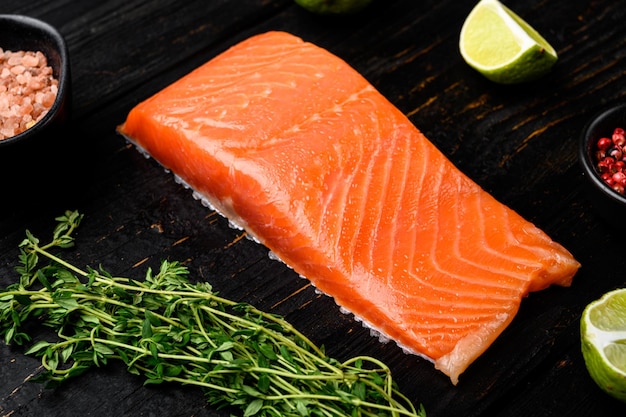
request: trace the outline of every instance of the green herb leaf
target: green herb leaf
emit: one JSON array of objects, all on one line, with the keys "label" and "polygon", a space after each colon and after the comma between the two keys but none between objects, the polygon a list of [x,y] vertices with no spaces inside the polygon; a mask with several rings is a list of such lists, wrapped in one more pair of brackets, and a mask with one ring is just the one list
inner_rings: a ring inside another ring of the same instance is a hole
[{"label": "green herb leaf", "polygon": [[53,291],[52,287],[47,278],[42,270],[38,270],[36,273],[36,276],[38,280],[47,290],[51,292]]},{"label": "green herb leaf", "polygon": [[266,344],[261,344],[259,347],[260,352],[268,359],[271,360],[276,360],[278,357],[275,352],[273,348],[273,345],[265,343]]},{"label": "green herb leaf", "polygon": [[32,345],[30,348],[25,351],[25,355],[35,354],[39,352],[43,349],[47,349],[48,347],[52,345],[53,344],[44,340],[41,340]]},{"label": "green herb leaf", "polygon": [[148,320],[147,318],[143,320],[143,323],[141,332],[141,336],[144,338],[148,339],[152,337],[153,335],[152,326],[149,319]]},{"label": "green herb leaf", "polygon": [[53,300],[61,307],[67,310],[68,311],[72,311],[77,309],[80,307],[77,301],[78,300],[72,299],[70,295],[66,293],[63,293],[58,296],[53,297]]},{"label": "green herb leaf", "polygon": [[101,343],[96,343],[93,345],[94,351],[95,351],[103,355],[113,355],[114,351],[107,346]]},{"label": "green herb leaf", "polygon": [[260,411],[263,406],[263,400],[259,399],[251,401],[246,408],[244,413],[244,417],[247,417],[255,415]]},{"label": "green herb leaf", "polygon": [[262,373],[260,374],[259,374],[257,386],[258,390],[263,393],[267,393],[268,392],[271,385],[271,381],[269,375],[266,373]]}]

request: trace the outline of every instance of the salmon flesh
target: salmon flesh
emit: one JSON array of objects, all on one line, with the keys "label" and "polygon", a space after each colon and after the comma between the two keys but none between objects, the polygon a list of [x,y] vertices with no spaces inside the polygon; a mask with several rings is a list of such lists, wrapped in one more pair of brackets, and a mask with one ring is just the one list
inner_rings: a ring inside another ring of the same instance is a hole
[{"label": "salmon flesh", "polygon": [[568,287],[580,266],[571,253],[527,220],[499,202],[454,166],[403,114],[346,62],[324,49],[284,32],[267,32],[242,41],[134,107],[117,131],[179,178],[214,209],[245,230],[280,259],[385,340],[391,339],[406,351],[427,358],[456,385],[460,374],[493,343],[515,316],[525,295],[554,284]]}]

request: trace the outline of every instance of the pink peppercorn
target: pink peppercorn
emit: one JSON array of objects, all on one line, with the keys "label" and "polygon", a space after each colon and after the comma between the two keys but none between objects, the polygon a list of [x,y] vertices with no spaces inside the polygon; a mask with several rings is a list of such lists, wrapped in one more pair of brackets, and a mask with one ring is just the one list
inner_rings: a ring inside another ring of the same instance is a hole
[{"label": "pink peppercorn", "polygon": [[609,157],[603,157],[597,164],[598,171],[602,174],[608,172],[612,169],[611,168],[615,162],[613,158]]},{"label": "pink peppercorn", "polygon": [[626,135],[623,128],[617,126],[610,137],[602,137],[597,140],[595,152],[596,158],[596,167],[601,179],[609,186],[619,193],[625,196],[626,182]]},{"label": "pink peppercorn", "polygon": [[606,184],[610,186],[614,184],[613,176],[611,173],[607,172],[603,173],[602,173],[600,177]]},{"label": "pink peppercorn", "polygon": [[610,148],[613,144],[613,140],[606,137],[603,137],[598,140],[597,144],[597,148],[601,151],[605,151]]},{"label": "pink peppercorn", "polygon": [[614,173],[612,177],[616,184],[619,184],[623,186],[626,185],[626,175],[625,173],[621,171],[618,171]]},{"label": "pink peppercorn", "polygon": [[621,148],[617,146],[608,149],[606,153],[606,154],[614,160],[621,160],[623,156],[623,152]]}]

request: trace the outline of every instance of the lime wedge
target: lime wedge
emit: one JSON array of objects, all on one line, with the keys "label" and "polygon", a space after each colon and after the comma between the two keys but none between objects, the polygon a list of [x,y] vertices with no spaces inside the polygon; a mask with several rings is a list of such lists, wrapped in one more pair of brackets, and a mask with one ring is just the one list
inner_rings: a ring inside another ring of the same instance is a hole
[{"label": "lime wedge", "polygon": [[352,14],[361,11],[374,0],[295,0],[295,3],[314,13],[322,15],[335,15]]},{"label": "lime wedge", "polygon": [[610,395],[626,403],[626,288],[609,291],[599,299],[589,304],[583,312],[581,319],[581,348],[585,363],[590,375],[599,387]]},{"label": "lime wedge", "polygon": [[497,0],[480,0],[475,6],[467,17],[461,29],[459,46],[461,54],[466,63],[494,82],[505,84],[512,84],[535,80],[548,72],[557,60],[557,54],[553,47],[535,30],[526,22]]}]

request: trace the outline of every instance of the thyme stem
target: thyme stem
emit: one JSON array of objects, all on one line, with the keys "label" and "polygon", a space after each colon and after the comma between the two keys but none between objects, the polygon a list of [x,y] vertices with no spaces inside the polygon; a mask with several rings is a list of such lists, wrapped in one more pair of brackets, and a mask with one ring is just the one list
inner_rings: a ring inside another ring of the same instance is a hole
[{"label": "thyme stem", "polygon": [[[426,417],[423,407],[416,408],[398,389],[388,366],[376,358],[361,355],[342,362],[326,356],[323,350],[279,316],[218,296],[208,283],[189,283],[187,269],[177,262],[162,261],[159,271],[148,270],[143,281],[113,276],[104,270],[82,269],[51,253],[50,249],[71,247],[74,243],[72,235],[83,217],[76,212],[67,212],[58,219],[51,243],[43,245],[27,231],[27,237],[20,245],[19,281],[0,291],[0,334],[7,344],[30,345],[26,352],[41,357],[43,372],[34,379],[53,387],[94,367],[106,365],[109,360],[121,360],[130,372],[143,375],[147,384],[176,383],[201,387],[209,402],[215,406],[240,408],[245,416],[285,416],[368,417],[399,416]],[[56,329],[57,340],[41,340],[31,344],[33,336],[24,332],[24,324],[31,321]]]}]

